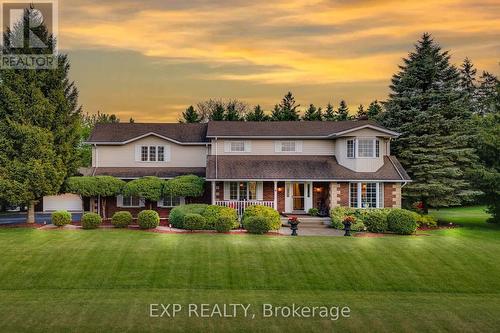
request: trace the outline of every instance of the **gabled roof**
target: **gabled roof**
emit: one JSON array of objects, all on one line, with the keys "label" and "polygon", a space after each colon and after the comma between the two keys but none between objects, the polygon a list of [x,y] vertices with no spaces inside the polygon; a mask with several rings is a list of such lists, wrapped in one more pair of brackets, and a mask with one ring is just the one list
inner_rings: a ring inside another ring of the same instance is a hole
[{"label": "gabled roof", "polygon": [[365,120],[355,121],[352,120],[348,121],[340,121],[336,122],[328,121],[287,121],[265,122],[216,121],[211,121],[208,123],[207,136],[209,138],[219,137],[220,138],[244,138],[248,137],[271,138],[331,138],[337,136],[346,135],[350,132],[365,128],[370,128],[390,136],[395,137],[399,136],[399,133],[391,131],[373,121]]},{"label": "gabled roof", "polygon": [[219,156],[209,155],[207,162],[207,180],[305,180],[328,181],[378,181],[401,182],[411,181],[411,179],[401,166],[395,157],[391,156],[384,156],[384,163],[376,172],[357,172],[340,165],[334,156],[316,156],[298,155],[290,156],[262,155],[258,156],[252,155],[219,155]]},{"label": "gabled roof", "polygon": [[87,142],[94,144],[125,144],[147,136],[152,135],[180,144],[206,144],[207,140],[206,136],[207,124],[191,124],[169,123],[112,123],[108,124],[97,124]]}]

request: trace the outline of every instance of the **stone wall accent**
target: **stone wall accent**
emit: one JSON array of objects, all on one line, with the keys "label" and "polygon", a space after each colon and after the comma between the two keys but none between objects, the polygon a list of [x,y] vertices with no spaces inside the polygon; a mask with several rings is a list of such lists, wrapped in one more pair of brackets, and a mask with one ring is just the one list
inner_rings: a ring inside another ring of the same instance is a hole
[{"label": "stone wall accent", "polygon": [[340,183],[332,182],[329,185],[329,193],[330,209],[340,206]]},{"label": "stone wall accent", "polygon": [[387,208],[401,208],[402,197],[401,192],[401,184],[399,183],[384,183],[384,207]]}]

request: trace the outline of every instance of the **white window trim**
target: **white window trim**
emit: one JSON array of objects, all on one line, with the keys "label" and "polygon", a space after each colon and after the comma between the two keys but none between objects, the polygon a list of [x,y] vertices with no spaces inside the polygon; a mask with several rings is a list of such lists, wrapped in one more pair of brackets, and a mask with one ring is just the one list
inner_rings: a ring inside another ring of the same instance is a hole
[{"label": "white window trim", "polygon": [[[157,206],[161,208],[168,208],[177,207],[177,206],[171,205],[164,205],[164,198],[162,198],[157,202]],[[178,206],[185,205],[185,197],[182,197],[182,196],[178,198],[180,198],[180,202]]]},{"label": "white window trim", "polygon": [[[380,208],[384,208],[383,187],[383,183],[379,182],[350,182],[348,188],[348,195],[349,193],[348,199],[349,207],[353,208],[366,209]],[[376,207],[362,207],[362,184],[364,183],[375,183],[376,185]],[[357,188],[357,207],[351,207],[351,184],[356,184]]]},{"label": "white window trim", "polygon": [[[378,138],[370,137],[356,137],[358,138],[354,138],[346,140],[346,155],[348,159],[375,159],[380,158],[381,152],[381,146],[380,141]],[[373,152],[372,150],[373,156],[371,157],[364,157],[359,156],[359,140],[372,140],[373,144]],[[348,146],[348,142],[353,140],[354,144],[354,157],[349,157],[348,154],[349,151]],[[378,157],[377,155],[377,142],[380,142],[378,143],[379,151]]]},{"label": "white window trim", "polygon": [[[224,141],[224,152],[227,153],[241,154],[242,153],[250,153],[251,151],[251,141],[245,140],[228,140]],[[237,143],[235,142],[242,143],[243,143],[244,149],[243,151],[237,150],[232,150],[232,143]]]},{"label": "white window trim", "polygon": [[[224,201],[263,201],[263,182],[259,181],[226,181],[224,183]],[[237,197],[236,199],[230,199],[230,183],[236,183],[238,184]],[[247,184],[246,189],[246,195],[247,199],[241,200],[240,198],[239,183],[245,183]],[[250,189],[249,183],[252,183],[250,182],[255,182],[256,184],[256,198],[254,199],[249,199]]]},{"label": "white window trim", "polygon": [[[303,142],[300,140],[278,140],[280,141],[275,141],[275,152],[278,153],[286,154],[295,153],[300,153],[302,152]],[[295,144],[295,150],[293,151],[283,151],[283,143],[287,143],[288,142],[294,142]]]},{"label": "white window trim", "polygon": [[145,199],[143,198],[139,198],[139,205],[135,205],[125,206],[123,203],[123,195],[119,195],[115,198],[117,198],[117,207],[124,208],[138,208],[145,207]]},{"label": "white window trim", "polygon": [[[139,145],[136,145],[136,162],[145,163],[162,163],[169,162],[170,160],[170,146],[168,145],[150,145],[143,144]],[[154,161],[150,160],[151,156],[150,155],[151,147],[155,147],[155,159]],[[142,160],[142,148],[147,148],[147,160]],[[163,161],[159,161],[158,159],[159,155],[159,148],[163,147]]]}]

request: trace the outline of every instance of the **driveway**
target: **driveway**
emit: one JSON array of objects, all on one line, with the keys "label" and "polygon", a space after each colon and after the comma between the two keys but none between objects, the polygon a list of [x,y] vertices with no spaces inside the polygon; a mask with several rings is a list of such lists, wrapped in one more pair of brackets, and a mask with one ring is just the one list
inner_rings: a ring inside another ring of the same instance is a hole
[{"label": "driveway", "polygon": [[[0,225],[22,224],[25,223],[27,217],[27,213],[2,213],[0,216]],[[51,213],[35,213],[35,220],[37,224],[51,224]],[[72,213],[72,218],[73,222],[79,222],[83,213]]]}]

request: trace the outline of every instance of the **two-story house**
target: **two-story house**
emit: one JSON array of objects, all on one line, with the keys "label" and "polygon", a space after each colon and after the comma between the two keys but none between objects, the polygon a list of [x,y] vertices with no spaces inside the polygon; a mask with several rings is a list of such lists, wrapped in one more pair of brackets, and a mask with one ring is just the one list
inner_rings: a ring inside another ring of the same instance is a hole
[{"label": "two-story house", "polygon": [[[314,207],[324,211],[337,206],[347,206],[361,208],[401,207],[401,187],[410,180],[407,174],[395,157],[390,155],[390,141],[399,135],[371,121],[316,122],[210,122],[202,124],[145,124],[135,123],[103,124],[96,126],[88,142],[92,145],[92,175],[109,175],[128,180],[146,176],[169,178],[184,174],[195,174],[206,178],[207,186],[206,195],[202,198],[190,198],[190,202],[204,202],[233,207],[242,212],[247,205],[256,204],[270,206],[283,213],[304,213]],[[109,201],[108,212],[126,208],[139,210],[145,203],[140,198],[118,198]],[[164,198],[154,206],[165,217],[171,207],[185,203],[186,198]]]}]

